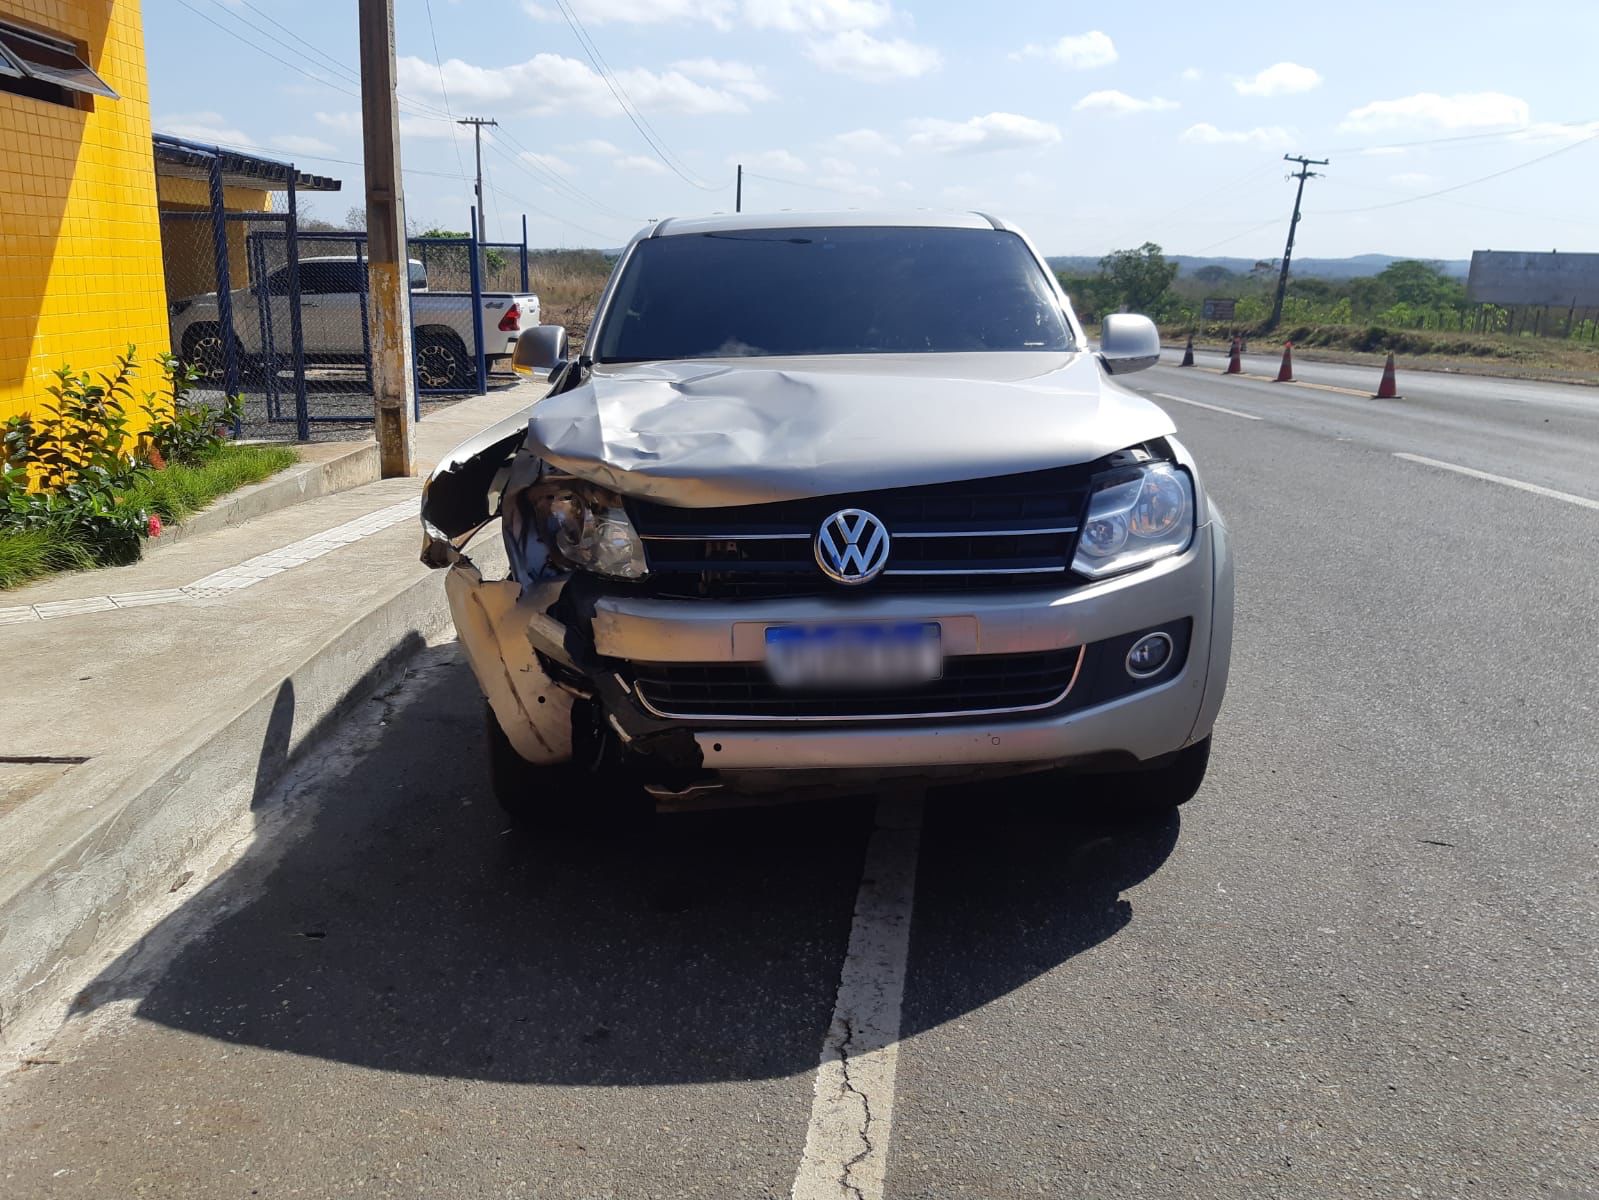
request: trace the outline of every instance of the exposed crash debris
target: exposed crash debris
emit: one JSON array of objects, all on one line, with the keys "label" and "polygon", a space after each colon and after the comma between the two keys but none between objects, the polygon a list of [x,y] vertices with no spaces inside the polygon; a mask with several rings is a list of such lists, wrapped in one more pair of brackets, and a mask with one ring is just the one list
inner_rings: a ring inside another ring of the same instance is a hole
[{"label": "exposed crash debris", "polygon": [[[1225,687],[1232,626],[1232,574],[1226,531],[1166,413],[1108,378],[1155,362],[1159,339],[1143,317],[1111,317],[1095,353],[1054,278],[1019,232],[980,215],[783,216],[657,222],[628,245],[602,297],[583,354],[573,358],[563,329],[539,326],[517,341],[518,369],[550,373],[551,392],[522,415],[463,444],[426,482],[423,562],[445,568],[452,613],[489,707],[498,798],[514,811],[544,817],[640,786],[666,807],[794,796],[896,779],[943,780],[1043,771],[1121,772],[1125,802],[1170,807],[1198,789]],[[486,581],[465,552],[472,537],[497,517],[510,564],[508,579]]]}]

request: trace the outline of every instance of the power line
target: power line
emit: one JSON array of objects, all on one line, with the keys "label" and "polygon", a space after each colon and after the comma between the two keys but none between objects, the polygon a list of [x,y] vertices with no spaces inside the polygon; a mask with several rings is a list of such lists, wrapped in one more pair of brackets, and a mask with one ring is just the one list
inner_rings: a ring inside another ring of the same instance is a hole
[{"label": "power line", "polygon": [[580,45],[624,113],[640,135],[665,165],[686,182],[699,189],[709,191],[725,190],[726,185],[713,186],[696,179],[681,166],[640,112],[636,108],[604,61],[581,23],[569,8],[565,0],[554,0]]},{"label": "power line", "polygon": [[[617,218],[641,222],[646,219],[622,212],[590,195],[543,162],[540,156],[530,150],[516,138],[509,130],[502,127],[499,135],[520,152],[520,156],[510,156],[491,141],[490,146],[506,157],[537,182],[560,189],[558,194]],[[535,175],[530,171],[530,167],[541,174]]]},{"label": "power line", "polygon": [[1276,225],[1280,218],[1274,217],[1249,228],[1205,246],[1194,252],[1195,255],[1203,254],[1268,227]]},{"label": "power line", "polygon": [[1341,215],[1384,210],[1446,195],[1485,182],[1496,179],[1567,153],[1582,146],[1599,140],[1599,132],[1548,153],[1479,177],[1430,192],[1381,204],[1347,209],[1321,210],[1324,215]]},{"label": "power line", "polygon": [[[435,24],[431,10],[431,0],[424,0],[435,62],[438,73],[440,88],[446,114],[451,121],[455,120],[451,109],[437,41]],[[451,142],[463,179],[466,175],[457,137],[452,127],[451,134]],[[243,0],[246,4],[250,0]]]},{"label": "power line", "polygon": [[1534,133],[1542,128],[1547,130],[1591,128],[1599,124],[1599,117],[1582,121],[1551,123],[1544,126],[1527,125],[1508,130],[1500,130],[1402,142],[1388,143],[1362,147],[1338,148],[1337,153],[1367,153],[1372,151],[1503,140],[1518,140],[1525,134]]}]

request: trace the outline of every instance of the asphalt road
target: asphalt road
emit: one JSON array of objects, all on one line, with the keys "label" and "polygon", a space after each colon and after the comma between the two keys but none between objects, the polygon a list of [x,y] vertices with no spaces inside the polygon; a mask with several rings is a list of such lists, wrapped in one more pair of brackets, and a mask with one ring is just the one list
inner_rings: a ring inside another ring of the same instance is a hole
[{"label": "asphalt road", "polygon": [[[891,1096],[892,1128],[879,1195],[890,1197],[1599,1197],[1599,1121],[1595,781],[1599,776],[1599,508],[1599,410],[1599,393],[1490,382],[1451,401],[1448,379],[1395,403],[1161,367],[1128,380],[1165,400],[1231,523],[1238,552],[1239,624],[1233,678],[1206,787],[1179,819],[1145,827],[1086,817],[1069,793],[1031,783],[934,792],[923,807]],[[102,976],[40,1064],[6,1075],[0,1101],[0,1195],[789,1197],[814,1132],[813,1081],[835,1007],[875,808],[871,800],[669,818],[629,840],[535,845],[507,833],[487,795],[476,688],[451,646],[442,646],[303,770],[264,816],[265,832],[237,865]]]}]

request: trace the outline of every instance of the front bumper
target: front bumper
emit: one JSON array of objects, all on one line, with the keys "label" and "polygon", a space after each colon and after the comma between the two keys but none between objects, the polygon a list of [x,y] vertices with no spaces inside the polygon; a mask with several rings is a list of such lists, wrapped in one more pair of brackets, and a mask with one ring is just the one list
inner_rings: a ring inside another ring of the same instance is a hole
[{"label": "front bumper", "polygon": [[[638,764],[657,767],[665,790],[691,790],[711,782],[735,789],[770,790],[784,782],[853,781],[875,773],[936,777],[1000,774],[1072,764],[1132,766],[1164,757],[1209,735],[1225,692],[1233,622],[1232,564],[1225,525],[1213,514],[1184,555],[1127,575],[1055,593],[855,597],[846,605],[820,598],[726,602],[656,599],[600,594],[568,625],[549,615],[565,584],[559,581],[521,591],[514,581],[484,582],[468,562],[451,568],[446,586],[459,634],[475,673],[511,743],[531,762],[552,764],[571,758],[575,727],[598,728]],[[1099,704],[996,717],[910,718],[893,721],[747,725],[708,719],[663,721],[651,715],[635,698],[620,667],[628,663],[736,664],[761,661],[767,625],[825,621],[847,615],[850,620],[939,621],[947,655],[1011,655],[1090,645],[1146,628],[1191,621],[1186,657],[1179,672],[1152,687]]]}]

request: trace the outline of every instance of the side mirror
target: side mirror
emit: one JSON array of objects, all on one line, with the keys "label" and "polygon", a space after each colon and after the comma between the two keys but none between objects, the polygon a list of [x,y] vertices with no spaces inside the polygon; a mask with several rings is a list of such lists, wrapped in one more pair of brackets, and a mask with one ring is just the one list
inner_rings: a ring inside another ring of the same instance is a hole
[{"label": "side mirror", "polygon": [[567,335],[564,326],[541,324],[521,332],[517,338],[513,358],[513,367],[520,374],[547,371],[552,381],[555,374],[565,367],[569,356]]},{"label": "side mirror", "polygon": [[1153,322],[1145,316],[1132,314],[1116,314],[1105,317],[1100,344],[1100,356],[1106,370],[1111,375],[1127,374],[1155,366],[1159,360],[1160,346],[1158,330]]}]

